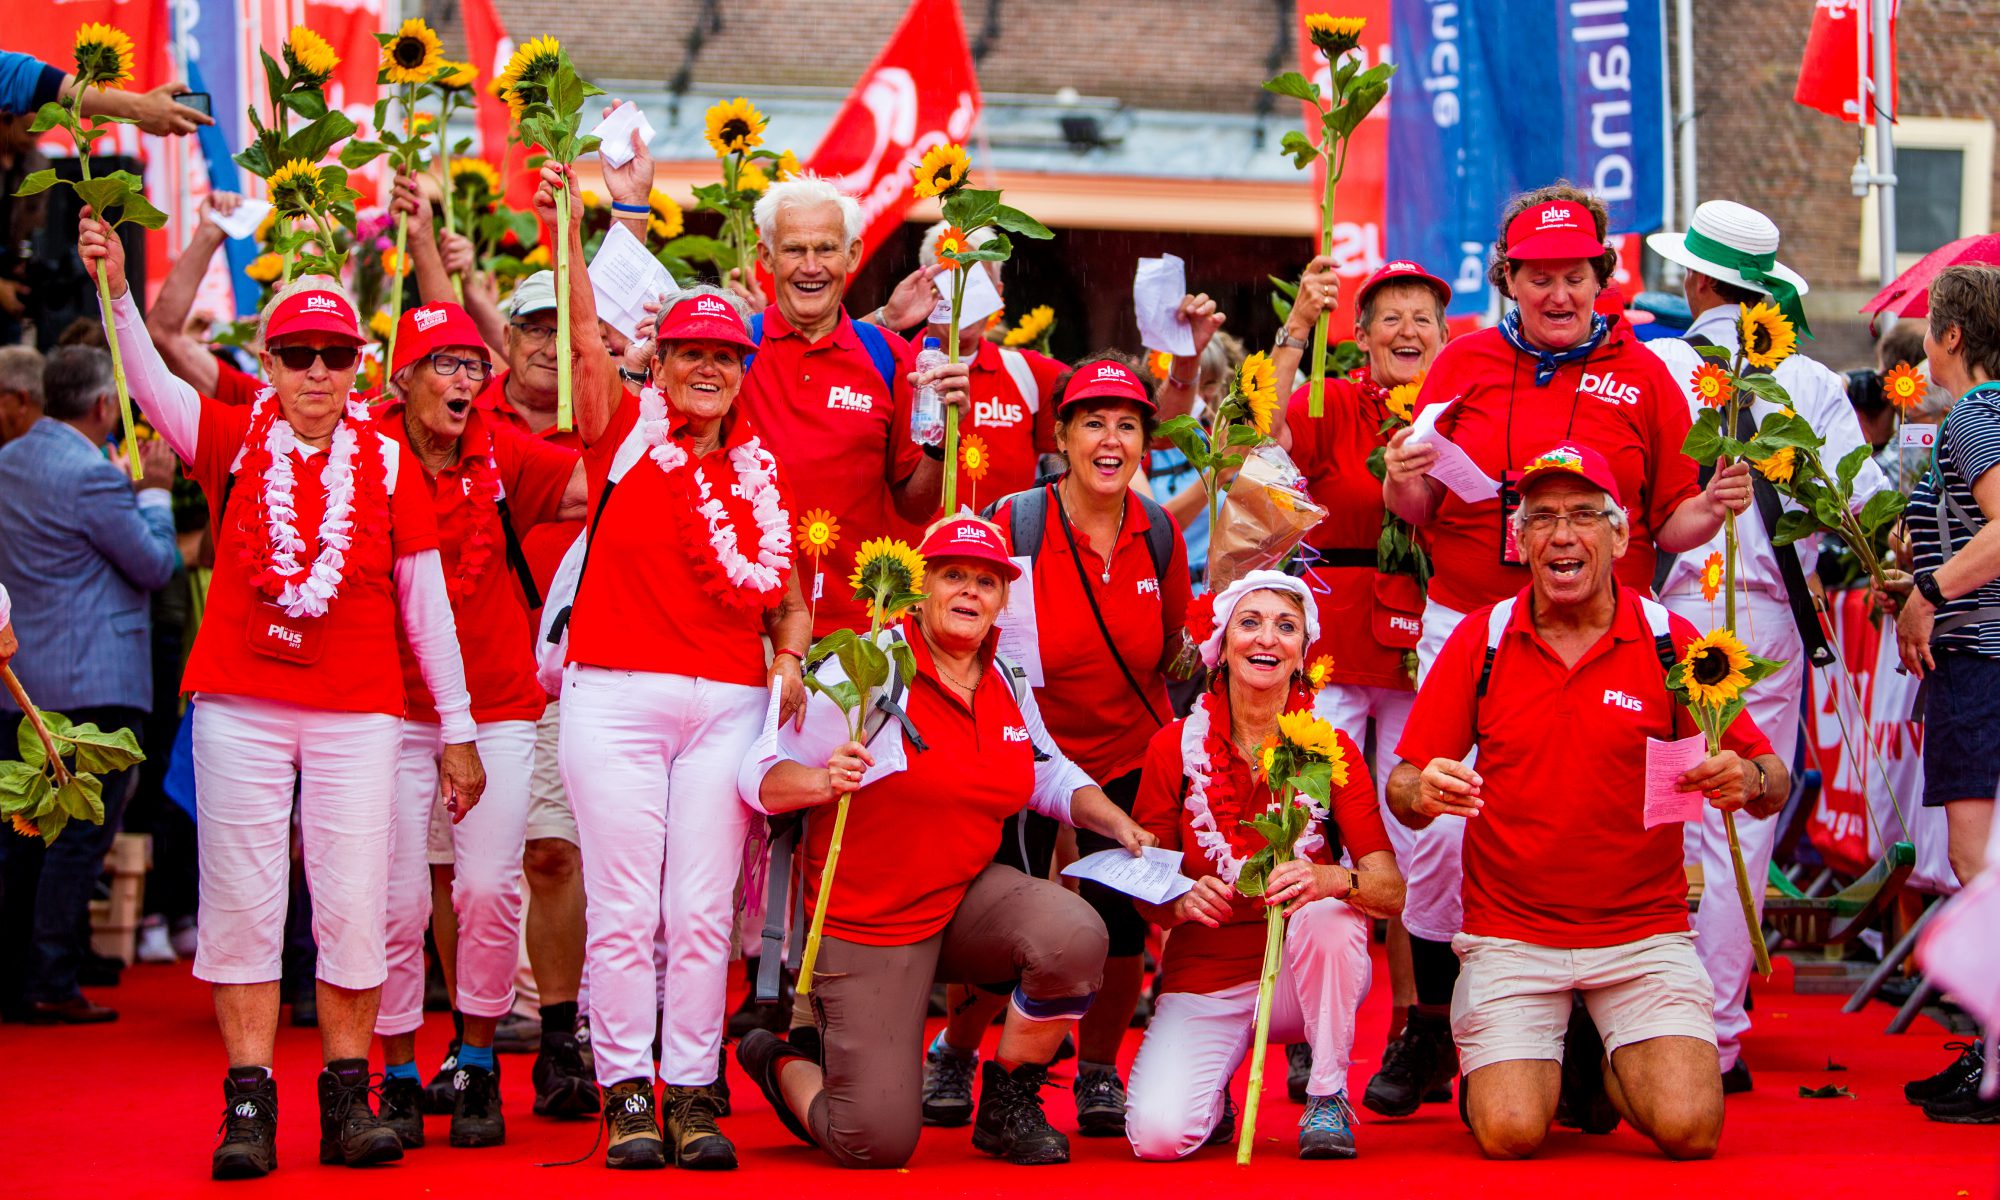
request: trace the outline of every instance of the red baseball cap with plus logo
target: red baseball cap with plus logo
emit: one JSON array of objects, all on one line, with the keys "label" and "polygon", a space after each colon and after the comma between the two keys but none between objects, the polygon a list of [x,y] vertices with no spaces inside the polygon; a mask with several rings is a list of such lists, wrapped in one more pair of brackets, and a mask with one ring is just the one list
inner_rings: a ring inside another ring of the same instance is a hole
[{"label": "red baseball cap with plus logo", "polygon": [[1562,475],[1575,477],[1604,492],[1613,504],[1623,507],[1614,475],[1604,457],[1592,448],[1571,442],[1559,445],[1538,455],[1523,468],[1519,489],[1524,496],[1541,483]]},{"label": "red baseball cap with plus logo", "polygon": [[395,359],[391,365],[391,375],[443,348],[450,347],[479,348],[484,353],[484,341],[471,317],[459,304],[448,302],[435,302],[407,310],[401,315],[397,330]]},{"label": "red baseball cap with plus logo", "polygon": [[1375,289],[1389,283],[1412,282],[1428,286],[1439,295],[1440,303],[1449,304],[1453,295],[1451,287],[1442,279],[1426,271],[1421,265],[1409,260],[1394,260],[1386,263],[1365,280],[1356,294],[1355,305],[1357,310],[1366,305],[1368,297]]},{"label": "red baseball cap with plus logo", "polygon": [[1576,201],[1555,200],[1526,209],[1510,222],[1506,231],[1506,254],[1512,260],[1563,260],[1595,257],[1604,253],[1606,248],[1596,229],[1595,219],[1585,205]]},{"label": "red baseball cap with plus logo", "polygon": [[733,304],[717,295],[704,293],[677,302],[660,320],[656,339],[661,342],[685,340],[719,341],[736,345],[746,350],[756,350],[756,344],[749,336],[741,317]]},{"label": "red baseball cap with plus logo", "polygon": [[1071,375],[1058,406],[1058,412],[1084,399],[1105,398],[1129,401],[1149,413],[1157,410],[1157,406],[1145,384],[1133,370],[1119,362],[1106,360],[1086,364],[1075,369]]},{"label": "red baseball cap with plus logo", "polygon": [[267,343],[279,338],[304,334],[323,334],[357,345],[364,343],[353,308],[344,295],[333,290],[304,290],[290,295],[274,309],[266,323],[263,337]]},{"label": "red baseball cap with plus logo", "polygon": [[1023,572],[1011,559],[1008,548],[994,528],[982,520],[962,517],[943,521],[933,528],[920,547],[920,552],[928,563],[948,559],[971,560],[988,564],[1010,581],[1018,579]]}]

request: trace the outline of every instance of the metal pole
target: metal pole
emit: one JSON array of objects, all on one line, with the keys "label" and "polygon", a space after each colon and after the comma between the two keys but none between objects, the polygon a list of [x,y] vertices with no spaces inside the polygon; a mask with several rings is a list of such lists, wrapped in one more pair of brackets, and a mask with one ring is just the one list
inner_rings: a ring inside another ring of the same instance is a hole
[{"label": "metal pole", "polygon": [[1676,0],[1677,79],[1679,98],[1677,125],[1679,152],[1678,194],[1681,230],[1690,229],[1699,197],[1695,113],[1694,26],[1693,0]]},{"label": "metal pole", "polygon": [[1876,175],[1881,281],[1884,287],[1897,276],[1896,251],[1895,155],[1892,114],[1895,108],[1896,96],[1890,31],[1895,0],[1874,0],[1870,6],[1872,63],[1870,96],[1876,137]]}]

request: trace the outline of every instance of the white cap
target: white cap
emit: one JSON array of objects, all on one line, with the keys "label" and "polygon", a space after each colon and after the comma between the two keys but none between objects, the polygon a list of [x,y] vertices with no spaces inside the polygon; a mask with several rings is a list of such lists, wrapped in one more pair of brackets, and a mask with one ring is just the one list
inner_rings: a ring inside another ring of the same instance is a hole
[{"label": "white cap", "polygon": [[1236,580],[1216,595],[1213,611],[1214,625],[1208,637],[1199,647],[1204,665],[1212,669],[1220,662],[1225,633],[1238,603],[1250,593],[1263,590],[1279,591],[1295,595],[1301,603],[1306,627],[1305,646],[1309,647],[1320,639],[1320,630],[1316,603],[1307,585],[1302,579],[1274,570],[1255,570]]},{"label": "white cap", "polygon": [[554,273],[550,270],[541,270],[525,278],[518,284],[508,300],[506,313],[511,318],[556,308],[557,304]]}]

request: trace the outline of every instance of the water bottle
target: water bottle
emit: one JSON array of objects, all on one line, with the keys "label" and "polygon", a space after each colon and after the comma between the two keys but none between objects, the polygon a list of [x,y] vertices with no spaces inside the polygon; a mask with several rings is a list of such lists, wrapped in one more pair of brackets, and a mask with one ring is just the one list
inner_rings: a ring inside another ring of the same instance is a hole
[{"label": "water bottle", "polygon": [[[917,445],[941,445],[944,439],[945,425],[942,401],[935,387],[923,384],[916,392],[911,418],[911,438]],[[926,337],[921,350],[915,360],[915,368],[919,375],[949,362],[936,337]]]}]

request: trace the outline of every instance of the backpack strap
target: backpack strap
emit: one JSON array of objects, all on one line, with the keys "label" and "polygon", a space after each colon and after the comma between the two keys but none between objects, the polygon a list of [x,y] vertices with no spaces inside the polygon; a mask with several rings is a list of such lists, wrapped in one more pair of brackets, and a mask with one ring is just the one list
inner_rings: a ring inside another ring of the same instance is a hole
[{"label": "backpack strap", "polygon": [[1150,497],[1139,493],[1139,500],[1149,522],[1146,538],[1156,580],[1163,582],[1169,568],[1176,539],[1176,530],[1171,519],[1161,506]]},{"label": "backpack strap", "polygon": [[1497,650],[1518,598],[1510,597],[1495,604],[1489,615],[1486,646],[1480,673],[1475,692],[1475,699],[1482,699],[1487,693]]},{"label": "backpack strap", "polygon": [[1002,346],[998,349],[1003,365],[1023,400],[1030,414],[1039,414],[1040,390],[1038,382],[1026,357],[1019,350]]},{"label": "backpack strap", "polygon": [[[994,664],[1004,672],[1010,685],[1017,707],[1021,709],[1025,706],[1031,687],[1026,670],[1004,657],[996,654]],[[1051,761],[1054,756],[1039,745],[1030,744],[1034,761],[1040,763]]]},{"label": "backpack strap", "polygon": [[1640,596],[1640,603],[1653,639],[1657,656],[1663,669],[1671,669],[1679,659],[1672,640],[1669,609],[1649,597]]},{"label": "backpack strap", "polygon": [[507,560],[521,586],[529,608],[536,609],[542,607],[543,597],[536,584],[522,548],[521,542],[512,520],[504,490],[495,500],[499,520],[502,526]]},{"label": "backpack strap", "polygon": [[[750,338],[753,343],[760,346],[763,339],[763,315],[761,311],[752,315],[747,322],[747,331]],[[753,366],[757,352],[753,349],[744,359],[744,372],[746,376]]]},{"label": "backpack strap", "polygon": [[[893,398],[897,363],[894,352],[888,341],[885,331],[867,322],[851,321],[857,336],[875,369]],[[761,345],[764,333],[763,312],[751,315],[747,323],[748,334],[753,342]],[[754,350],[744,359],[744,370],[746,374],[754,365],[756,354]]]},{"label": "backpack strap", "polygon": [[990,521],[1003,503],[1009,506],[1009,543],[1014,556],[1026,556],[1032,561],[1037,558],[1046,522],[1048,494],[1044,486],[1037,486],[994,501],[984,508],[982,515]]}]

